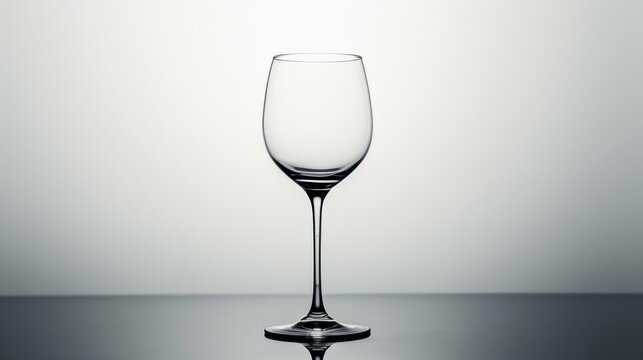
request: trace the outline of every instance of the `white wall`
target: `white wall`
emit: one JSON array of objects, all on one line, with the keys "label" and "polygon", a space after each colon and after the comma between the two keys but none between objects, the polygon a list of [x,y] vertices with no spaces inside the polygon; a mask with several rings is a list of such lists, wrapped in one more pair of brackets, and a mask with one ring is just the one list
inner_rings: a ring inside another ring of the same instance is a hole
[{"label": "white wall", "polygon": [[144,0],[94,1],[0,0],[0,294],[309,292],[311,270],[310,209],[304,193],[271,163],[262,143],[261,124],[263,93],[272,54],[313,51],[353,52],[363,55],[371,87],[374,116],[374,141],[365,162],[327,197],[324,222],[325,292],[643,291],[643,42],[642,1],[420,1],[288,1]]}]

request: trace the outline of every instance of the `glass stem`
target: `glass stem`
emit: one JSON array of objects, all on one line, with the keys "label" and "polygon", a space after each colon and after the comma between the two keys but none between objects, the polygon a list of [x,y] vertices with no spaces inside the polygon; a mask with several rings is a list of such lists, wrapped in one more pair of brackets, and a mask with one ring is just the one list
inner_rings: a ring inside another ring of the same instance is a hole
[{"label": "glass stem", "polygon": [[322,298],[321,269],[321,233],[322,211],[323,201],[328,191],[309,191],[307,193],[311,201],[313,216],[313,294],[311,308],[308,314],[307,318],[322,319],[330,319],[325,310]]}]

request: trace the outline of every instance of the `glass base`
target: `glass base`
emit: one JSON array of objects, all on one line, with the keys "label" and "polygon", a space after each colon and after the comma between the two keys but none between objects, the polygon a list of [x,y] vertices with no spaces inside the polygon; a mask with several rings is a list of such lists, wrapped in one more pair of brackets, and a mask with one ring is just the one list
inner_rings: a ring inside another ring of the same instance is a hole
[{"label": "glass base", "polygon": [[303,319],[295,324],[285,325],[281,325],[269,327],[264,330],[265,336],[270,339],[276,340],[298,342],[338,342],[362,339],[370,336],[370,328],[360,325],[355,325],[343,324],[331,319],[327,320],[319,320]]}]

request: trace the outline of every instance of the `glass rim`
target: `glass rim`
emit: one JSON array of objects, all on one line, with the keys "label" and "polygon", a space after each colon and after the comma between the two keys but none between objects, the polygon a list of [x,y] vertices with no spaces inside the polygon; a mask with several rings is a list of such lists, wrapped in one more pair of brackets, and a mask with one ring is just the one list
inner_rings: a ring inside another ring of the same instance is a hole
[{"label": "glass rim", "polygon": [[308,63],[335,63],[342,62],[361,61],[362,59],[361,55],[346,53],[286,53],[273,56],[273,61],[291,62]]}]

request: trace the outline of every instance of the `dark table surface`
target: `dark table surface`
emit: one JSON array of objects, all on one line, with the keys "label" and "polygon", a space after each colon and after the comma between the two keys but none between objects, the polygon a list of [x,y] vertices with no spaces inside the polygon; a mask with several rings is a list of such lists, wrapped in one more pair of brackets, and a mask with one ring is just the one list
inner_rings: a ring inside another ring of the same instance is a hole
[{"label": "dark table surface", "polygon": [[[373,334],[368,339],[334,344],[326,351],[325,360],[356,359],[643,359],[643,295],[361,295],[357,296],[327,296],[326,309],[339,321],[370,326]],[[0,297],[0,359],[311,359],[305,346],[264,339],[263,327],[297,321],[305,312],[309,304],[307,296],[160,296],[115,297]]]}]

